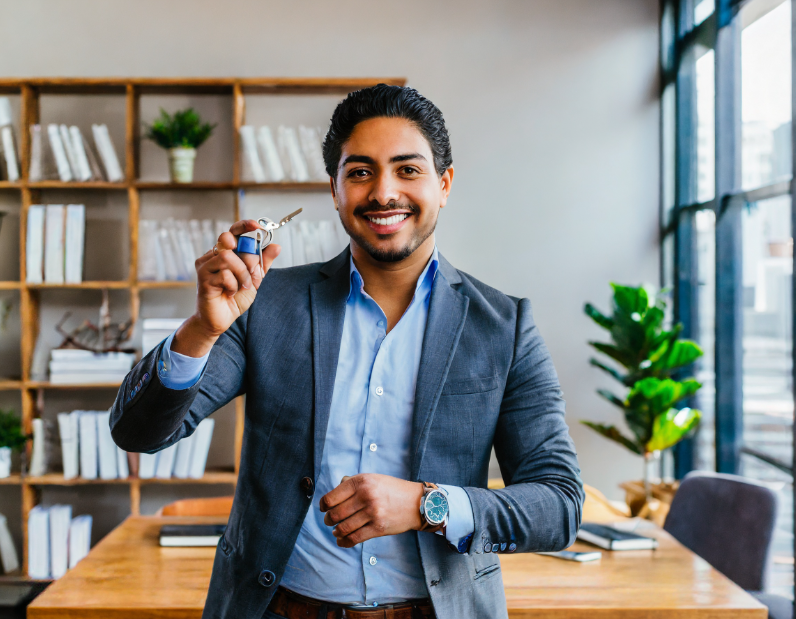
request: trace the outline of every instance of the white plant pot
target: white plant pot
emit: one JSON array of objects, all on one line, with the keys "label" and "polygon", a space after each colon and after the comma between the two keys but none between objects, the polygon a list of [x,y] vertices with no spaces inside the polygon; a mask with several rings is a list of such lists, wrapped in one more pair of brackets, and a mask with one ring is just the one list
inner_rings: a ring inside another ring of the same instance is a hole
[{"label": "white plant pot", "polygon": [[191,183],[193,180],[194,162],[196,157],[196,148],[189,148],[178,147],[169,149],[169,157],[171,180],[175,183]]},{"label": "white plant pot", "polygon": [[0,447],[0,478],[6,478],[10,476],[11,468],[11,447]]}]

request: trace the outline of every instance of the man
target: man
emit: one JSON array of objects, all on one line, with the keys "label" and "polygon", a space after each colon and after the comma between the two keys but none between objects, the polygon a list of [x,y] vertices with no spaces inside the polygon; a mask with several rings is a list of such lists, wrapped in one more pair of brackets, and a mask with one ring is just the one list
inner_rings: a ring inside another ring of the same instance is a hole
[{"label": "man", "polygon": [[[231,516],[218,547],[204,617],[233,618],[455,618],[508,616],[497,553],[559,550],[572,543],[579,525],[583,496],[576,456],[564,419],[564,405],[552,361],[534,323],[528,301],[508,297],[452,267],[436,250],[434,232],[440,209],[446,205],[453,177],[450,143],[441,112],[413,89],[381,85],[350,94],[335,110],[323,149],[335,207],[350,238],[350,247],[329,263],[270,270],[280,248],[272,244],[263,252],[264,274],[258,256],[234,253],[237,235],[256,229],[256,221],[237,221],[196,264],[198,283],[196,313],[129,373],[111,411],[113,439],[127,451],[156,452],[191,434],[201,420],[238,395],[247,394],[240,473]],[[507,488],[486,490],[490,453],[494,445]]]}]

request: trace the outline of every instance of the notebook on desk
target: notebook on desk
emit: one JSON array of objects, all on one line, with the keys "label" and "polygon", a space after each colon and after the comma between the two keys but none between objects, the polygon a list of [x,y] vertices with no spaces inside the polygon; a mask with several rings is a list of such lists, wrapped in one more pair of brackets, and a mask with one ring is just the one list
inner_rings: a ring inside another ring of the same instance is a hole
[{"label": "notebook on desk", "polygon": [[597,546],[607,550],[643,550],[656,549],[658,546],[658,541],[653,538],[646,537],[604,525],[593,523],[583,523],[577,534],[578,539]]},{"label": "notebook on desk", "polygon": [[159,537],[159,544],[163,547],[209,547],[216,546],[224,532],[227,525],[219,524],[186,524],[184,525],[165,525],[161,527]]}]

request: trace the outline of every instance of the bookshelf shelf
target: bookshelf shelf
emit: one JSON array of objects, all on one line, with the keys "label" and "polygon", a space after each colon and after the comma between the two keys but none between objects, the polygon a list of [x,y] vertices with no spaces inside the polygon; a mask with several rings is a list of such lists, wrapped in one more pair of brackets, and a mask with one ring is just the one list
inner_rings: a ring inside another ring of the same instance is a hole
[{"label": "bookshelf shelf", "polygon": [[[194,294],[196,281],[137,281],[139,223],[142,192],[228,191],[233,193],[233,216],[239,220],[241,191],[285,193],[329,192],[329,184],[324,182],[253,183],[241,180],[242,165],[239,130],[246,122],[246,95],[341,95],[380,83],[404,85],[404,78],[36,78],[0,78],[0,93],[20,96],[20,122],[19,149],[22,177],[20,182],[0,181],[0,190],[17,191],[21,202],[19,233],[19,281],[0,281],[0,290],[19,290],[21,380],[0,379],[0,391],[19,391],[24,432],[31,432],[33,419],[43,410],[48,391],[69,391],[69,398],[74,398],[73,392],[105,390],[111,393],[119,387],[118,383],[52,385],[49,381],[31,380],[31,367],[38,335],[45,328],[40,324],[41,308],[47,297],[40,291],[53,289],[94,290],[108,289],[129,290],[130,318],[137,320],[142,303],[142,290],[184,289],[186,294]],[[26,227],[30,205],[46,202],[47,196],[42,190],[113,192],[115,201],[123,191],[127,200],[128,279],[123,281],[88,281],[77,284],[28,284],[26,273]],[[125,113],[124,144],[119,153],[124,167],[124,181],[63,182],[56,180],[30,182],[31,126],[40,122],[40,97],[50,95],[85,95],[106,94],[124,97]],[[141,180],[142,95],[183,95],[221,95],[230,99],[232,138],[229,158],[232,162],[232,179],[222,182],[197,181],[189,184]],[[220,484],[236,485],[239,468],[245,412],[243,397],[235,399],[234,470],[208,470],[201,479],[181,479],[65,480],[60,472],[24,478],[17,474],[0,481],[0,485],[20,486],[21,494],[23,575],[27,572],[28,531],[27,522],[29,511],[38,503],[45,488],[58,486],[91,487],[114,485],[129,488],[131,514],[139,516],[142,486],[167,485]],[[21,576],[19,582],[33,582]]]}]

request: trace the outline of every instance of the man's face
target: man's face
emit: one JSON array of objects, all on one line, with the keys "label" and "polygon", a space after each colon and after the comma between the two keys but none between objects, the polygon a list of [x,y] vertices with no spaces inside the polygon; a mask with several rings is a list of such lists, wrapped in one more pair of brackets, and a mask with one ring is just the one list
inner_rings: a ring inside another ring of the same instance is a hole
[{"label": "man's face", "polygon": [[358,124],[343,147],[337,175],[331,186],[342,223],[353,242],[378,262],[397,262],[408,257],[431,236],[435,228],[439,209],[445,206],[450,189],[453,172],[452,167],[440,177],[436,172],[430,145],[414,124],[402,118],[379,118],[368,119]]}]

